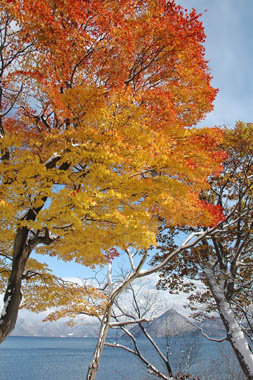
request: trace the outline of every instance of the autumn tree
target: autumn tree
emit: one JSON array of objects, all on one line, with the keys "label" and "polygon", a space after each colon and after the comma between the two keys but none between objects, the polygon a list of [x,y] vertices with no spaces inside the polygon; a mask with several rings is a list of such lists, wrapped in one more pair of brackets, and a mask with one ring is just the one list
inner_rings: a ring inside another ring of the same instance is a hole
[{"label": "autumn tree", "polygon": [[[105,255],[107,271],[106,280],[100,281],[95,276],[92,280],[99,283],[96,287],[96,291],[104,296],[102,304],[96,298],[91,299],[89,307],[93,311],[93,315],[97,317],[100,323],[100,328],[96,345],[93,356],[88,368],[86,380],[95,380],[98,371],[100,360],[102,355],[109,328],[122,328],[127,335],[132,339],[136,348],[135,354],[141,359],[154,375],[166,379],[168,375],[164,374],[154,365],[146,359],[144,355],[139,351],[137,343],[132,335],[127,333],[127,326],[138,324],[147,321],[146,315],[149,310],[144,309],[144,314],[138,311],[139,305],[137,296],[133,292],[134,303],[138,313],[134,316],[130,313],[124,312],[121,308],[119,300],[123,298],[124,292],[128,289],[133,289],[132,284],[142,278],[147,277],[159,271],[167,265],[176,256],[188,249],[194,246],[206,236],[214,232],[217,227],[211,227],[200,233],[192,233],[186,237],[185,241],[173,249],[160,263],[144,270],[154,253],[154,247],[152,246],[144,250],[140,250],[130,247],[125,250],[121,251],[121,255],[126,254],[128,265],[126,264],[124,268],[124,275],[122,276],[113,272],[113,262],[115,258],[119,256],[119,252],[114,248],[110,249]],[[80,303],[75,299],[76,305],[71,304],[71,308],[67,302],[57,307],[56,311],[51,312],[45,320],[55,321],[63,316],[70,318],[71,323],[76,323],[75,318],[87,313],[83,306],[79,307]],[[171,370],[169,362],[158,348],[156,343],[146,335],[151,342],[158,354],[166,365],[169,375]],[[117,309],[122,314],[120,320],[117,312],[115,313]],[[36,304],[29,308],[36,310]]]},{"label": "autumn tree", "polygon": [[[245,334],[249,333],[249,338],[252,337],[252,322],[250,316],[250,311],[252,307],[252,287],[253,283],[252,270],[253,261],[252,252],[252,202],[253,124],[238,122],[234,129],[226,129],[224,147],[228,153],[228,157],[224,164],[224,168],[220,176],[213,176],[209,178],[210,188],[207,192],[202,192],[202,198],[209,202],[219,205],[224,209],[225,220],[213,234],[205,237],[197,246],[192,248],[185,253],[174,258],[166,267],[162,268],[159,286],[163,288],[167,288],[172,292],[180,290],[188,291],[190,287],[194,287],[194,283],[185,283],[185,277],[203,282],[206,286],[203,291],[197,289],[190,298],[191,305],[197,316],[205,315],[214,311],[218,311],[226,331],[225,339],[230,343],[237,357],[243,372],[247,379],[253,379],[253,356],[248,344]],[[169,251],[175,249],[178,239],[180,230],[165,230],[160,236],[161,251],[159,256],[162,261]],[[186,232],[185,228],[181,234]]]},{"label": "autumn tree", "polygon": [[188,13],[172,1],[150,0],[140,2],[132,0],[66,0],[1,0],[0,72],[1,80],[0,88],[1,116],[0,206],[1,288],[5,291],[4,308],[0,322],[0,340],[3,341],[15,325],[23,293],[23,306],[35,310],[60,303],[94,312],[89,303],[90,294],[99,297],[94,289],[87,290],[73,285],[76,297],[71,301],[71,285],[63,283],[53,275],[45,265],[36,259],[36,252],[91,266],[105,263],[105,252],[116,246],[124,250],[130,246],[145,249],[156,242],[157,229],[162,219],[166,219],[169,225],[217,224],[221,216],[219,207],[212,207],[199,198],[200,191],[208,188],[207,177],[219,173],[222,156],[218,149],[223,136],[218,129],[197,129],[191,128],[211,110],[216,91],[210,84],[211,79],[204,56],[205,35],[199,17],[194,10]]}]

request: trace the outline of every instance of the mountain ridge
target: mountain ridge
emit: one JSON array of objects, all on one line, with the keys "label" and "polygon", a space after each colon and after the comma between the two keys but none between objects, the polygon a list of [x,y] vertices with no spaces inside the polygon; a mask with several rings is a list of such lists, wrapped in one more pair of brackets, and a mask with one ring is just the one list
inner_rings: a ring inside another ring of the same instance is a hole
[{"label": "mountain ridge", "polygon": [[[88,318],[84,320],[77,321],[75,325],[68,326],[65,321],[61,320],[52,322],[42,322],[41,319],[32,319],[20,317],[14,330],[11,335],[18,336],[30,336],[53,337],[84,337],[97,338],[99,331],[99,322],[93,318]],[[189,319],[174,309],[170,308],[159,316],[148,323],[143,323],[144,326],[151,335],[155,338],[160,338],[169,336],[184,335],[184,334],[197,332],[199,329],[190,323]],[[224,330],[222,323],[219,318],[205,319],[200,325],[208,335],[219,336],[223,334]],[[141,332],[140,328],[136,325],[130,329],[131,333],[136,336],[140,336]],[[109,336],[115,336],[116,332],[112,328],[109,331]]]}]

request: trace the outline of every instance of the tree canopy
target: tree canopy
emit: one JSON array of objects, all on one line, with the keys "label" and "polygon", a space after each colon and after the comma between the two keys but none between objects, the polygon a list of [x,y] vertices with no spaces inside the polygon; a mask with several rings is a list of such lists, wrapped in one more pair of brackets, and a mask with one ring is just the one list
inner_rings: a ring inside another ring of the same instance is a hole
[{"label": "tree canopy", "polygon": [[23,291],[26,296],[25,306],[35,301],[31,294],[37,294],[39,280],[50,289],[46,279],[55,283],[56,279],[49,273],[46,267],[30,256],[33,251],[56,256],[66,261],[74,260],[85,265],[105,264],[105,252],[115,246],[124,249],[131,245],[136,248],[146,248],[156,243],[157,230],[161,220],[166,219],[170,226],[215,224],[222,218],[221,207],[210,205],[199,197],[200,190],[208,189],[207,177],[219,173],[224,156],[219,147],[223,138],[219,128],[196,129],[192,127],[210,111],[217,91],[210,84],[211,78],[204,55],[205,34],[199,17],[194,10],[188,13],[172,1],[96,0],[70,0],[12,0],[1,2],[1,83],[0,87],[1,125],[0,238],[3,287],[7,280],[5,307],[0,327],[3,340],[14,326],[21,299],[21,284],[27,280],[29,292]]}]

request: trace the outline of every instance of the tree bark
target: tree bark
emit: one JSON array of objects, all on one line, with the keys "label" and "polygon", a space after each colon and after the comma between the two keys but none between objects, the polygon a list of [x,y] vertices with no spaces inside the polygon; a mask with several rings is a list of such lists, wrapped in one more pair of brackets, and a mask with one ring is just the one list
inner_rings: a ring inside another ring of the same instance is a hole
[{"label": "tree bark", "polygon": [[[28,241],[28,237],[29,229],[25,227],[19,227],[17,230],[14,242],[12,266],[10,275],[4,297],[4,306],[0,318],[0,343],[2,343],[15,327],[18,315],[19,307],[22,300],[22,292],[21,294],[22,281],[26,266],[27,261],[34,247],[40,242],[49,246],[52,241],[49,236],[49,232],[45,230],[45,236],[42,238],[36,238],[36,242]],[[42,205],[34,209],[29,209],[23,219],[29,221],[34,221],[47,200],[47,196],[41,197]],[[53,154],[45,164],[46,169],[50,169],[55,167],[60,158],[59,154]],[[59,170],[67,170],[70,164],[68,163],[63,163],[59,168]]]},{"label": "tree bark", "polygon": [[27,244],[28,230],[26,227],[18,228],[14,244],[14,249],[12,267],[11,274],[8,283],[6,291],[4,297],[4,307],[2,313],[0,317],[0,343],[2,343],[15,327],[18,314],[19,307],[22,300],[21,286],[22,282],[22,278],[27,260],[30,254],[30,250]]},{"label": "tree bark", "polygon": [[99,337],[93,356],[92,361],[90,362],[86,378],[86,380],[93,380],[96,378],[97,370],[98,372],[99,363],[102,353],[107,335],[109,327],[112,310],[112,305],[109,305],[102,319],[100,328]]},{"label": "tree bark", "polygon": [[235,315],[230,305],[225,296],[224,290],[217,282],[214,276],[213,272],[211,268],[205,268],[204,271],[209,286],[217,305],[219,312],[220,316],[222,320],[227,333],[227,338],[232,347],[241,367],[242,370],[248,380],[253,380],[253,356],[246,338],[240,326],[236,320]]},{"label": "tree bark", "polygon": [[132,267],[133,271],[124,279],[122,283],[113,290],[113,286],[111,275],[111,264],[112,263],[108,262],[108,278],[109,296],[107,309],[106,309],[102,319],[101,324],[98,340],[93,356],[93,358],[88,368],[87,377],[86,375],[86,380],[95,380],[98,369],[100,360],[105,343],[105,342],[110,325],[110,320],[115,299],[124,289],[134,281],[134,279],[138,278],[140,272],[146,260],[148,255],[148,251],[146,250],[136,268]]}]

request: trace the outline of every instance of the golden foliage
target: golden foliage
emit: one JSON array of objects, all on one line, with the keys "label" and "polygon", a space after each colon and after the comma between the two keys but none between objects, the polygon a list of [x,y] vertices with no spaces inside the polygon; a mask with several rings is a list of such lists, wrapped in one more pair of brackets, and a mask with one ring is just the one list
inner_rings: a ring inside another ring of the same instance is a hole
[{"label": "golden foliage", "polygon": [[[5,64],[2,74],[2,92],[8,94],[8,105],[1,103],[1,108],[15,105],[16,111],[0,120],[3,131],[0,146],[2,157],[0,164],[0,239],[1,253],[11,260],[16,232],[22,228],[29,232],[27,243],[31,252],[37,245],[36,252],[56,256],[65,261],[75,261],[84,265],[105,264],[104,252],[114,246],[124,249],[131,245],[138,249],[155,245],[157,231],[161,218],[166,219],[168,226],[217,224],[221,216],[219,210],[200,200],[198,195],[201,190],[208,188],[207,176],[219,173],[224,156],[219,148],[224,136],[218,129],[201,129],[191,128],[211,110],[216,91],[210,84],[211,77],[204,56],[203,44],[205,37],[199,17],[195,12],[185,13],[172,1],[153,1],[137,2],[130,0],[83,1],[39,0],[14,0],[9,2],[2,1],[2,20],[8,39],[2,50]],[[25,301],[24,306],[39,310],[41,306],[35,301],[36,295],[48,306],[56,304],[56,298],[63,304],[79,302],[83,295],[78,291],[72,302],[67,289],[62,294],[52,275],[43,274],[46,283],[35,283],[41,274],[28,279],[23,291],[29,294],[30,301]],[[20,92],[15,83],[23,83]],[[1,273],[6,280],[6,271]],[[14,29],[15,38],[10,37]]]}]

